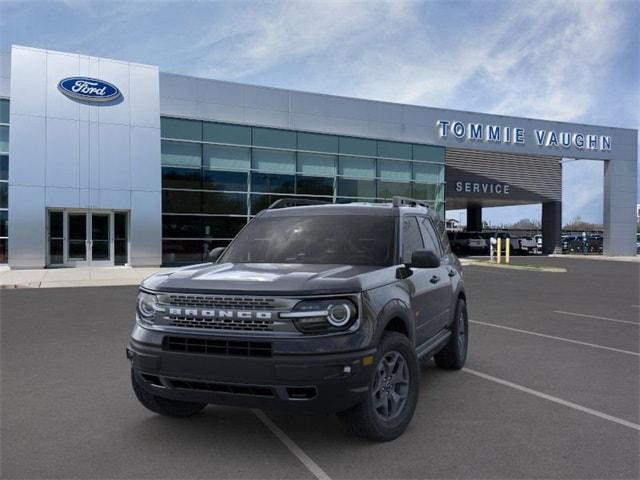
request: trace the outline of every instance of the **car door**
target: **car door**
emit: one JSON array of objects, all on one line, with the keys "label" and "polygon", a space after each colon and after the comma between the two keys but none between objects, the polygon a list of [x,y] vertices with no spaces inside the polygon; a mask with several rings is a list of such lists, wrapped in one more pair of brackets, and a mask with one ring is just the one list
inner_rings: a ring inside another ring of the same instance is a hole
[{"label": "car door", "polygon": [[[434,302],[438,285],[434,278],[438,276],[437,269],[412,268],[412,275],[405,279],[411,298],[411,308],[415,318],[416,334],[416,342],[419,346],[428,339],[438,330],[436,324],[438,316],[434,308]],[[402,246],[402,262],[410,265],[413,251],[423,249],[424,242],[416,216],[403,216],[402,221],[402,234],[401,238]]]},{"label": "car door", "polygon": [[439,268],[435,269],[428,269],[432,271],[430,279],[432,286],[432,290],[429,295],[428,314],[433,316],[433,321],[434,333],[446,327],[450,319],[451,302],[453,291],[453,287],[452,278],[458,273],[449,262],[449,257],[445,255],[441,242],[433,224],[429,218],[425,217],[418,217],[418,221],[423,239],[425,249],[432,251],[440,258],[441,264]]}]

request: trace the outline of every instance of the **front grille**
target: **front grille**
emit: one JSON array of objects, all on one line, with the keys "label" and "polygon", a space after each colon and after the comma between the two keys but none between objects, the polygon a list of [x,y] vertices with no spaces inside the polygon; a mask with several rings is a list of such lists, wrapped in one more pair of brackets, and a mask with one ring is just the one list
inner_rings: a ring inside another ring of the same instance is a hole
[{"label": "front grille", "polygon": [[169,316],[170,326],[200,329],[220,330],[243,331],[272,331],[273,327],[273,320],[253,319],[204,318],[179,316]]},{"label": "front grille", "polygon": [[226,393],[238,395],[246,395],[268,397],[274,397],[273,389],[270,387],[251,385],[241,385],[214,383],[196,381],[192,381],[172,379],[165,379],[173,388],[182,389],[206,391],[221,393]]},{"label": "front grille", "polygon": [[251,357],[270,357],[272,354],[272,349],[271,342],[239,341],[235,341],[220,339],[204,339],[170,336],[166,336],[163,341],[163,350],[170,351],[203,354],[240,356]]},{"label": "front grille", "polygon": [[168,303],[173,306],[188,307],[199,307],[209,309],[221,308],[222,309],[227,308],[243,310],[272,310],[276,308],[274,298],[234,296],[204,295],[186,295],[170,294],[168,297]]}]

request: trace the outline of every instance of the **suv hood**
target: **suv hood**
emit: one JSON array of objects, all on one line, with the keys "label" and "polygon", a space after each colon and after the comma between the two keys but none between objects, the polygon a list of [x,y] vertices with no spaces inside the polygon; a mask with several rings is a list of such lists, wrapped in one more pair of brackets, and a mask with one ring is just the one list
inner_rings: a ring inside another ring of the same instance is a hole
[{"label": "suv hood", "polygon": [[212,264],[208,263],[186,267],[172,272],[163,272],[153,275],[142,282],[141,287],[154,291],[174,292],[243,294],[292,295],[320,295],[342,293],[355,293],[395,281],[395,267],[334,265],[320,264],[298,264],[232,263]]}]

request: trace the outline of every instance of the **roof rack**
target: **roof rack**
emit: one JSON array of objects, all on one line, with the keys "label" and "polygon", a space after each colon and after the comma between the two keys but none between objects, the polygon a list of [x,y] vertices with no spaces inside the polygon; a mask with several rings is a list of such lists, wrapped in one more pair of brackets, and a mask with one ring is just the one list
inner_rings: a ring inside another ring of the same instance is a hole
[{"label": "roof rack", "polygon": [[267,209],[275,209],[293,207],[299,206],[318,205],[324,205],[332,203],[330,202],[318,200],[313,200],[298,198],[281,198],[272,203]]},{"label": "roof rack", "polygon": [[399,207],[403,206],[410,207],[416,207],[420,206],[424,207],[428,209],[429,207],[426,201],[422,200],[413,199],[408,197],[396,196],[392,196],[392,207]]}]

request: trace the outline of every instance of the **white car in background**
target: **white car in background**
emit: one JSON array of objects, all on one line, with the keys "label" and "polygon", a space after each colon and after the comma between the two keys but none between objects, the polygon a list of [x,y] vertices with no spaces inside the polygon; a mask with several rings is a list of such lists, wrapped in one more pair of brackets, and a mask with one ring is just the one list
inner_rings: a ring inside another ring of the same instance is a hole
[{"label": "white car in background", "polygon": [[538,253],[538,243],[535,237],[523,237],[518,240],[519,248],[522,252],[527,254],[532,253]]}]

